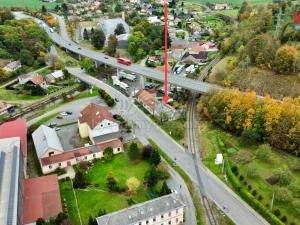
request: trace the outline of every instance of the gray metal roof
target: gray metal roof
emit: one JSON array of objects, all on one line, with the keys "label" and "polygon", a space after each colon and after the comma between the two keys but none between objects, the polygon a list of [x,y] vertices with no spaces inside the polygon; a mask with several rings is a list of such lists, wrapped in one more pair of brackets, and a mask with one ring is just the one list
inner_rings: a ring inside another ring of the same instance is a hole
[{"label": "gray metal roof", "polygon": [[184,204],[178,199],[176,195],[172,194],[164,196],[139,204],[135,205],[131,207],[109,214],[102,216],[97,218],[98,225],[128,225],[135,224],[139,222],[147,219],[151,219],[156,216],[167,213],[175,209],[179,208],[184,207]]},{"label": "gray metal roof", "polygon": [[0,139],[0,224],[11,225],[15,225],[18,223],[17,219],[21,215],[17,215],[18,211],[18,184],[20,168],[20,157],[22,157],[20,149],[20,137],[15,137],[11,138]]},{"label": "gray metal roof", "polygon": [[129,27],[128,25],[123,19],[119,18],[116,18],[112,19],[107,19],[103,20],[97,24],[97,28],[103,30],[104,33],[106,37],[112,34],[114,35],[114,32],[118,24],[123,24],[124,28],[126,33],[129,33]]},{"label": "gray metal roof", "polygon": [[50,148],[63,152],[63,148],[60,141],[58,136],[55,130],[47,126],[43,125],[42,125],[32,133],[32,136],[38,158],[41,158],[44,153]]}]

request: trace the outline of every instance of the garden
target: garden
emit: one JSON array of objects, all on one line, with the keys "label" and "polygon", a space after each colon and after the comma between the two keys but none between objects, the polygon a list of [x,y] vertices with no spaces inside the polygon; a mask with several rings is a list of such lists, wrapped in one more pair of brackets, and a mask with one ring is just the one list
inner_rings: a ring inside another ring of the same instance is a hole
[{"label": "garden", "polygon": [[203,161],[207,167],[217,175],[221,179],[225,181],[222,171],[222,165],[215,165],[214,161],[217,153],[223,153],[225,159],[224,172],[226,171],[228,185],[241,195],[243,199],[263,216],[272,224],[299,224],[300,220],[300,159],[289,154],[273,149],[267,144],[245,146],[237,137],[229,134],[220,130],[206,122],[202,122],[200,126],[201,127],[200,134],[203,151]]},{"label": "garden", "polygon": [[[95,218],[104,214],[113,212],[130,206],[139,203],[170,193],[170,189],[167,186],[165,181],[169,176],[165,163],[161,162],[160,153],[150,146],[142,146],[140,143],[132,142],[124,145],[126,152],[113,156],[111,147],[104,150],[104,156],[103,160],[95,160],[91,163],[87,162],[81,162],[75,167],[76,173],[73,183],[69,180],[61,181],[60,186],[62,200],[64,207],[64,212],[68,214],[72,222],[76,225],[80,224],[79,214],[84,224],[93,224]],[[77,199],[77,204],[75,198],[75,194]]]}]

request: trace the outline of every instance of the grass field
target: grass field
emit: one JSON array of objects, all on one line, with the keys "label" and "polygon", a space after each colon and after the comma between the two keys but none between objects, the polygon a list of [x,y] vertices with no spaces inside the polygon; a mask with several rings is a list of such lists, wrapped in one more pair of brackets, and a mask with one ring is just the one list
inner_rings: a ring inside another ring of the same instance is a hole
[{"label": "grass field", "polygon": [[[126,152],[113,157],[112,161],[108,162],[101,162],[100,160],[96,161],[95,165],[88,171],[87,176],[89,179],[91,184],[88,188],[81,190],[75,190],[81,217],[84,224],[87,224],[89,216],[96,216],[100,209],[105,209],[107,214],[108,213],[128,207],[127,199],[132,198],[137,203],[146,201],[150,198],[153,198],[149,194],[146,187],[142,184],[146,171],[150,169],[150,164],[144,161],[132,162],[128,159]],[[141,184],[136,194],[110,192],[106,186],[106,178],[111,171],[121,188],[126,187],[126,180],[133,176],[140,180]],[[72,193],[72,188],[70,180],[64,182],[60,182],[61,196],[67,200],[68,209],[69,215],[74,225],[80,225],[75,202],[74,196]]]},{"label": "grass field", "polygon": [[[186,2],[195,3],[199,3],[204,4],[208,2],[212,3],[213,4],[218,3],[222,3],[226,2],[230,4],[242,5],[240,4],[242,4],[244,0],[230,0],[226,1],[222,0],[186,0]],[[251,4],[262,4],[271,3],[274,1],[272,0],[249,0],[247,1]]]},{"label": "grass field", "polygon": [[[257,200],[261,196],[260,202],[270,208],[272,198],[273,190],[277,190],[277,188],[283,188],[286,198],[284,202],[277,200],[280,196],[279,194],[275,195],[275,198],[273,210],[280,210],[280,214],[279,219],[286,215],[288,224],[300,224],[300,213],[294,204],[300,199],[300,172],[290,169],[292,162],[296,164],[300,164],[300,159],[285,153],[278,151],[272,151],[267,159],[263,159],[259,157],[258,146],[254,145],[250,146],[245,146],[241,144],[238,138],[216,128],[210,124],[205,122],[200,122],[200,142],[203,150],[202,155],[203,161],[205,165],[221,179],[224,181],[224,177],[221,173],[222,167],[221,165],[215,165],[214,161],[217,153],[221,153],[216,140],[217,133],[221,136],[226,146],[230,146],[238,150],[230,156],[229,159],[233,165],[237,166],[239,172],[238,177],[243,177],[241,182],[245,188],[249,190],[249,184],[251,187],[251,192],[255,191],[257,192],[256,196]],[[291,183],[288,185],[279,186],[279,184],[270,185],[267,181],[277,169],[282,169],[289,172],[291,175]],[[250,167],[256,169],[254,175],[250,176],[248,172]]]},{"label": "grass field", "polygon": [[20,7],[32,9],[38,9],[42,7],[42,5],[43,5],[48,8],[53,8],[58,4],[56,3],[50,3],[42,2],[42,0],[0,0],[0,6],[3,7]]},{"label": "grass field", "polygon": [[42,98],[46,96],[34,96],[23,94],[17,94],[16,91],[4,89],[5,88],[0,88],[0,99],[6,101],[15,101],[22,100],[24,101],[37,100]]}]

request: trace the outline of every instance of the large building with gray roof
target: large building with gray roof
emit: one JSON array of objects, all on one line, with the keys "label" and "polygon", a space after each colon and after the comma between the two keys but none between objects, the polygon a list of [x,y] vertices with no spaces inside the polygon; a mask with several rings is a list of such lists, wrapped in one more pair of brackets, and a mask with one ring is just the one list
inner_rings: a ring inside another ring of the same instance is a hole
[{"label": "large building with gray roof", "polygon": [[23,191],[22,181],[24,177],[23,168],[23,158],[22,153],[20,149],[20,137],[14,137],[8,138],[0,139],[0,224],[11,225],[22,225],[22,203],[23,199],[22,195]]},{"label": "large building with gray roof", "polygon": [[97,218],[98,225],[153,225],[175,225],[184,224],[184,210],[185,206],[176,194],[172,194],[164,196],[139,204],[137,204],[128,208],[109,214],[102,216]]}]

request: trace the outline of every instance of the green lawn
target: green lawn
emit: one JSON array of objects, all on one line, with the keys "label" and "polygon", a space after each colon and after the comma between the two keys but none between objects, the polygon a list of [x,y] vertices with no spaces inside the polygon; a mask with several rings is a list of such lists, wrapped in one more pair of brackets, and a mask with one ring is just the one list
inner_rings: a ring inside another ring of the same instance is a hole
[{"label": "green lawn", "polygon": [[16,91],[12,90],[8,90],[4,88],[0,88],[0,99],[6,101],[13,101],[22,100],[26,101],[31,100],[37,100],[42,98],[46,96],[34,96],[23,94],[17,94]]},{"label": "green lawn", "polygon": [[183,141],[185,135],[186,121],[183,119],[176,119],[178,120],[174,120],[165,122],[161,125],[160,125],[162,128],[164,130],[175,140],[179,143],[181,144]]},{"label": "green lawn", "polygon": [[[98,159],[92,168],[88,171],[87,176],[90,181],[90,184],[88,188],[83,190],[75,190],[80,212],[80,214],[84,224],[87,224],[89,216],[95,217],[100,209],[105,209],[107,213],[119,210],[128,207],[127,199],[132,198],[137,203],[146,201],[152,197],[144,185],[142,184],[146,171],[150,169],[149,163],[145,161],[131,162],[126,153],[122,153],[113,157],[112,161],[108,162],[102,162]],[[141,184],[136,194],[120,193],[109,192],[106,186],[106,181],[107,175],[111,172],[121,188],[122,187],[126,187],[126,180],[133,176],[140,180]],[[74,225],[79,225],[79,220],[75,203],[74,197],[71,193],[70,188],[71,190],[70,182],[61,182],[60,185],[62,198],[66,198],[68,207],[69,215]],[[159,183],[156,189],[160,187],[161,183]]]},{"label": "green lawn", "polygon": [[42,2],[42,0],[0,0],[0,6],[3,7],[22,7],[32,9],[40,9],[42,6],[43,5],[47,7],[48,8],[53,8],[58,4],[56,3],[50,3]]},{"label": "green lawn", "polygon": [[[266,180],[272,176],[274,171],[279,168],[289,170],[292,176],[292,181],[290,185],[284,186],[286,195],[290,196],[286,202],[279,202],[275,200],[273,210],[278,209],[281,211],[280,218],[285,215],[289,225],[292,221],[296,224],[300,224],[300,214],[293,205],[293,201],[300,199],[300,172],[294,172],[289,169],[292,161],[296,163],[300,164],[300,159],[296,157],[287,154],[280,151],[272,151],[269,162],[266,160],[257,159],[258,147],[254,145],[250,146],[243,146],[237,137],[233,136],[214,127],[208,123],[202,122],[200,125],[200,141],[203,150],[202,155],[204,164],[221,179],[224,181],[224,177],[221,173],[221,165],[215,165],[214,162],[216,154],[221,152],[218,147],[216,140],[216,135],[219,134],[223,139],[225,144],[229,149],[233,147],[237,150],[234,154],[233,150],[229,159],[233,165],[237,165],[239,172],[238,177],[243,176],[244,178],[241,182],[246,189],[251,185],[251,192],[256,189],[257,193],[256,198],[260,196],[262,197],[261,202],[269,207],[272,197],[273,187],[278,188],[278,184],[271,186]],[[248,166],[251,164],[256,169],[257,173],[252,179],[248,175]]]}]

